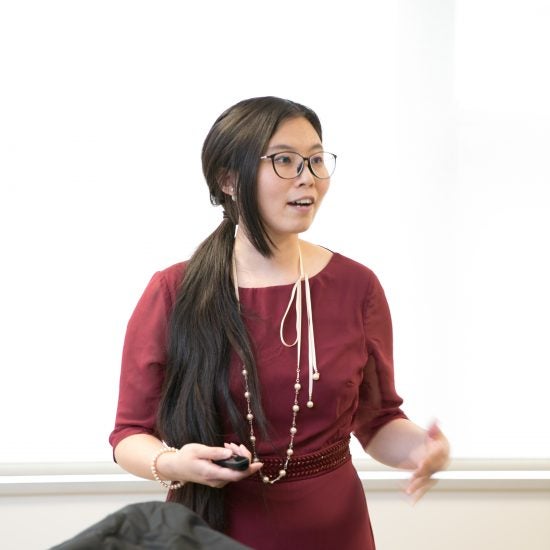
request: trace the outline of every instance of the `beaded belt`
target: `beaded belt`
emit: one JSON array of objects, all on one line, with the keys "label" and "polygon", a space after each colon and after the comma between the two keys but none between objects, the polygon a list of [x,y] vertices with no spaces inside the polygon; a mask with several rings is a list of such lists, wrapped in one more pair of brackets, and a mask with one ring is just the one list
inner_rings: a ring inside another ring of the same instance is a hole
[{"label": "beaded belt", "polygon": [[[335,443],[319,451],[305,455],[299,456],[293,456],[289,463],[286,476],[278,482],[289,481],[317,476],[334,470],[351,459],[349,444],[350,439],[346,438]],[[272,458],[269,457],[260,459],[263,464],[262,475],[277,476],[281,466],[282,462],[280,458]],[[261,481],[261,476],[253,476],[254,479]]]}]

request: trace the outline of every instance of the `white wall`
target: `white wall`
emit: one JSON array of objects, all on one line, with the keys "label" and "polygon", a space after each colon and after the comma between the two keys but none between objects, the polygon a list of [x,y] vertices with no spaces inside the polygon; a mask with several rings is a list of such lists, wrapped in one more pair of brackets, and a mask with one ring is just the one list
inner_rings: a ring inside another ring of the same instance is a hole
[{"label": "white wall", "polygon": [[[550,458],[547,409],[549,308],[547,236],[550,232],[549,198],[550,86],[547,67],[549,8],[544,0],[393,0],[338,3],[282,0],[275,6],[250,0],[185,2],[23,0],[0,4],[0,242],[3,268],[0,272],[0,409],[3,431],[0,459],[0,508],[4,546],[34,549],[60,542],[129,502],[162,498],[156,487],[112,483],[54,481],[55,473],[90,473],[112,467],[106,438],[113,422],[121,344],[128,316],[152,271],[186,257],[221,217],[210,205],[200,172],[199,154],[203,136],[220,111],[241,98],[266,94],[284,95],[313,106],[324,120],[326,148],[339,154],[339,163],[330,194],[309,238],[364,262],[379,274],[389,297],[395,325],[398,388],[406,400],[406,412],[423,424],[438,416],[458,457]],[[489,460],[475,478],[447,478],[415,508],[407,505],[388,473],[367,472],[367,494],[379,548],[544,550],[550,544],[548,462],[544,461],[516,484],[496,477],[499,461]],[[308,77],[309,64],[326,66],[326,79],[320,82]],[[53,474],[41,481],[25,478],[29,462],[36,473]]]},{"label": "white wall", "polygon": [[[0,415],[17,420],[5,423],[0,462],[109,461],[106,439],[113,423],[121,345],[128,316],[152,272],[186,257],[220,219],[220,212],[210,207],[200,171],[199,154],[204,134],[220,111],[245,96],[279,94],[313,105],[325,122],[325,147],[339,154],[339,164],[329,197],[309,238],[374,267],[386,288],[395,324],[398,389],[406,399],[406,411],[422,424],[437,416],[451,439],[456,457],[550,457],[545,391],[549,381],[546,347],[549,305],[547,249],[550,167],[546,158],[550,139],[548,62],[550,10],[543,1],[508,2],[431,0],[346,3],[280,1],[275,6],[251,1],[194,3],[133,1],[37,2],[5,2],[0,9],[0,152],[0,228],[3,266],[0,285],[3,383],[0,388]],[[322,80],[309,77],[311,66],[326,68]]]},{"label": "white wall", "polygon": [[[489,549],[512,550],[527,548],[531,550],[547,550],[550,542],[550,477],[533,483],[528,481],[497,479],[492,482],[476,480],[472,472],[465,478],[460,479],[456,473],[444,480],[416,506],[411,506],[399,492],[399,483],[372,471],[364,473],[367,478],[364,482],[372,522],[379,550],[395,550],[405,548],[429,550],[463,550],[485,550]],[[61,484],[52,483],[50,489],[40,489],[40,483],[24,489],[22,484],[11,492],[5,487],[0,487],[0,514],[3,520],[2,539],[4,547],[31,550],[43,549],[68,539],[113,512],[131,503],[163,499],[155,483],[144,482],[67,483],[64,490]]]}]

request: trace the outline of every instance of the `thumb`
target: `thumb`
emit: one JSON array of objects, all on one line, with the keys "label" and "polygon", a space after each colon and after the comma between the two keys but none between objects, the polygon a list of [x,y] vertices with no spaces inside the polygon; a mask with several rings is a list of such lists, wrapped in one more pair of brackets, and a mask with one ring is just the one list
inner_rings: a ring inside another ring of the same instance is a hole
[{"label": "thumb", "polygon": [[232,456],[233,452],[229,449],[222,447],[212,447],[204,445],[198,445],[195,450],[195,456],[201,459],[216,460],[220,460],[229,458]]}]

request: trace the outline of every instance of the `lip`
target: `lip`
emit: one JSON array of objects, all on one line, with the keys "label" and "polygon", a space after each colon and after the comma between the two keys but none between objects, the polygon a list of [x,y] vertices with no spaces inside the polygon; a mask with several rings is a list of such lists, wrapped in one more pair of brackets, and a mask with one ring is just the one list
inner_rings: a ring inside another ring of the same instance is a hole
[{"label": "lip", "polygon": [[[309,195],[305,196],[301,196],[293,199],[287,202],[287,205],[295,207],[299,207],[304,208],[310,207],[314,205],[316,201],[315,197],[311,196],[312,195]],[[297,201],[301,201],[303,200],[310,200],[312,204],[306,205],[301,205],[303,206],[292,204]]]}]

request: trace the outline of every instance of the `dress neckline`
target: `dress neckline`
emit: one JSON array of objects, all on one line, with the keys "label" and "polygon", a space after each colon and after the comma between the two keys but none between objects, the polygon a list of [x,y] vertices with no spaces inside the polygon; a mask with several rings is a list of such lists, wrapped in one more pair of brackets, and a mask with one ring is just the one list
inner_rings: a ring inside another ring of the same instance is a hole
[{"label": "dress neckline", "polygon": [[[257,287],[243,287],[239,286],[239,292],[255,291],[270,290],[283,289],[287,289],[293,286],[295,282],[290,283]],[[329,269],[333,263],[338,253],[330,251],[332,252],[332,254],[325,266],[319,271],[314,275],[309,277],[309,281],[315,281],[319,277],[324,275]]]}]

